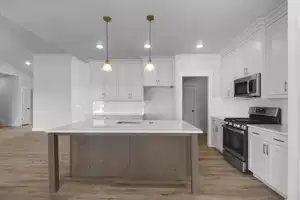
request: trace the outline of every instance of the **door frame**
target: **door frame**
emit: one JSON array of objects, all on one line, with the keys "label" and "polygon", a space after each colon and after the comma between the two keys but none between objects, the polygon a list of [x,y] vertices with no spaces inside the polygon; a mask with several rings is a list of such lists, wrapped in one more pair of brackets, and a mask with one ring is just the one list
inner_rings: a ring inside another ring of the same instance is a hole
[{"label": "door frame", "polygon": [[207,82],[207,137],[207,145],[210,146],[211,146],[211,136],[212,138],[210,123],[211,123],[210,116],[210,101],[212,93],[211,94],[212,84],[212,77],[211,77],[207,75],[199,76],[195,75],[180,75],[181,83],[180,85],[181,89],[181,119],[183,119],[183,86],[184,88],[183,82],[184,78],[193,78],[191,77],[200,78],[206,78]]},{"label": "door frame", "polygon": [[[194,91],[194,109],[195,111],[197,101],[196,100],[196,96],[197,90],[196,92],[196,87],[192,85],[185,85],[187,86],[182,85],[182,89],[184,90],[184,88],[192,88]],[[196,121],[196,116],[194,111],[193,114],[194,115],[193,120],[194,120],[192,125],[194,125]],[[184,110],[184,106],[182,106],[182,120],[183,118]],[[183,94],[182,92],[182,103],[184,99]]]}]

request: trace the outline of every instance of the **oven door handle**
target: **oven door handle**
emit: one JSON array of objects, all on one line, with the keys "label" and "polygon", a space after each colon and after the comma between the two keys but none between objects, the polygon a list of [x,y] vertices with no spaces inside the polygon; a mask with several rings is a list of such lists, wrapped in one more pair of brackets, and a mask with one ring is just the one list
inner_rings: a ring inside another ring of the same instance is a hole
[{"label": "oven door handle", "polygon": [[245,131],[244,131],[230,127],[229,127],[225,125],[223,125],[223,128],[225,128],[232,131],[237,132],[241,134],[245,134]]},{"label": "oven door handle", "polygon": [[247,84],[247,94],[250,94],[250,81],[248,79]]}]

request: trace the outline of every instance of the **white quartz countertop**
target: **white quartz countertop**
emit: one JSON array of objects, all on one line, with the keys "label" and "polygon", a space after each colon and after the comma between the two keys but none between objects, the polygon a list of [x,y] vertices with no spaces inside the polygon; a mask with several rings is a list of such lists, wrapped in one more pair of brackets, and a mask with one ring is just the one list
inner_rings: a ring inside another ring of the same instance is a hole
[{"label": "white quartz countertop", "polygon": [[104,112],[102,113],[93,113],[93,115],[98,116],[142,116],[145,114],[143,113],[132,113],[118,112],[120,113],[116,112]]},{"label": "white quartz countertop", "polygon": [[219,119],[219,120],[223,120],[227,117],[223,116],[212,116],[212,118]]},{"label": "white quartz countertop", "polygon": [[280,134],[284,135],[288,135],[288,125],[275,125],[259,124],[255,124],[249,125],[247,126],[257,128],[264,130],[269,131]]},{"label": "white quartz countertop", "polygon": [[[68,135],[73,134],[87,134],[97,135],[128,134],[132,135],[133,134],[152,134],[176,136],[185,136],[195,134],[199,134],[203,133],[203,131],[191,125],[184,121],[180,120],[88,120],[84,121],[59,127],[46,131],[47,133],[66,134]],[[132,122],[135,124],[119,124],[120,121]]]}]

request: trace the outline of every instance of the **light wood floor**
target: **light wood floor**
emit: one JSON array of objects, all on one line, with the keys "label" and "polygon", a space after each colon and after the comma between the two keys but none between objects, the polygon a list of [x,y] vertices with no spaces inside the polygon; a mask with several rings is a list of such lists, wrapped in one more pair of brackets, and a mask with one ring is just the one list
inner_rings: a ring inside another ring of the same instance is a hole
[{"label": "light wood floor", "polygon": [[38,199],[49,200],[194,200],[198,199],[205,200],[281,200],[282,198],[277,195],[261,183],[250,176],[246,176],[241,174],[227,163],[217,151],[206,147],[206,137],[199,137],[200,155],[201,191],[201,196],[195,197],[190,195],[188,186],[183,186],[179,184],[170,184],[174,187],[160,186],[152,187],[140,184],[121,184],[123,182],[90,180],[75,180],[67,177],[69,172],[69,158],[68,154],[69,146],[67,137],[60,139],[61,160],[60,167],[63,178],[61,187],[58,193],[51,195],[48,193],[47,168],[47,138],[44,134],[31,132],[29,128],[16,128],[12,129],[0,129],[0,200],[34,200]]}]

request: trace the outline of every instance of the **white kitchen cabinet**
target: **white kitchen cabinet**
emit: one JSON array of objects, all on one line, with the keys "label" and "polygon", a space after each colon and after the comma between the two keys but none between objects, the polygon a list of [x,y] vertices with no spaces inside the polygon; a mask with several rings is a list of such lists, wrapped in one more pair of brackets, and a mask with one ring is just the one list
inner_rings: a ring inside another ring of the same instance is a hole
[{"label": "white kitchen cabinet", "polygon": [[238,65],[240,66],[241,70],[241,76],[245,76],[257,73],[261,73],[263,71],[264,63],[264,55],[265,57],[264,50],[264,33],[263,29],[258,29],[257,31],[253,33],[247,38],[245,40],[240,46],[239,49],[239,57],[240,61]]},{"label": "white kitchen cabinet", "polygon": [[252,172],[254,173],[261,178],[262,178],[264,162],[265,157],[264,154],[265,150],[262,137],[261,134],[256,131],[250,131],[249,133],[251,137],[250,142],[250,161],[249,161],[251,168]]},{"label": "white kitchen cabinet", "polygon": [[266,43],[267,53],[267,68],[266,70],[267,74],[268,98],[287,98],[288,90],[288,25],[287,14],[286,16],[278,20],[267,27],[267,39]]},{"label": "white kitchen cabinet", "polygon": [[114,100],[117,99],[118,95],[118,66],[113,66],[113,70],[110,72],[106,72],[105,74],[106,84],[105,99],[106,101],[110,100]]},{"label": "white kitchen cabinet", "polygon": [[110,100],[116,97],[117,93],[117,89],[116,68],[114,68],[112,72],[106,72],[102,70],[103,62],[93,62],[90,64],[91,70],[91,78],[92,96],[93,100]]},{"label": "white kitchen cabinet", "polygon": [[235,60],[234,56],[235,56],[234,51],[227,55],[222,58],[221,70],[221,74],[222,92],[222,97],[225,98],[233,98],[234,94],[233,88],[234,89],[233,85],[234,81],[234,76]]},{"label": "white kitchen cabinet", "polygon": [[250,159],[248,160],[250,167],[251,171],[255,174],[255,176],[264,181],[269,182],[270,178],[270,151],[271,151],[270,147],[270,143],[264,139],[264,137],[261,132],[254,130],[250,131],[249,132],[251,139],[249,140],[250,144],[250,152],[249,157]]},{"label": "white kitchen cabinet", "polygon": [[106,72],[102,70],[103,62],[94,61],[90,63],[91,68],[92,94],[93,100],[114,101],[139,101],[143,100],[143,77],[141,65],[139,60],[112,60],[112,66],[113,70],[110,72]]},{"label": "white kitchen cabinet", "polygon": [[222,153],[223,151],[223,129],[222,124],[223,126],[223,121],[218,119],[212,118],[211,123],[211,139],[212,147],[216,148],[218,150]]},{"label": "white kitchen cabinet", "polygon": [[287,137],[276,133],[259,129],[251,128],[249,130],[249,153],[248,158],[249,166],[249,170],[253,172],[254,176],[258,178],[272,189],[284,197],[286,197],[287,191],[287,175],[288,177],[287,164],[288,155],[287,148]]},{"label": "white kitchen cabinet", "polygon": [[214,69],[213,75],[212,86],[213,87],[212,92],[212,96],[213,98],[217,98],[221,96],[221,69],[219,65],[218,67]]},{"label": "white kitchen cabinet", "polygon": [[211,121],[211,143],[212,147],[216,148],[218,139],[217,131],[216,128],[217,128],[216,125],[216,121],[217,120],[213,119]]},{"label": "white kitchen cabinet", "polygon": [[118,91],[118,95],[119,99],[124,100],[132,100],[139,101],[143,100],[143,90],[142,83],[143,85],[142,73],[142,69],[140,63],[141,62],[134,61],[130,61],[132,62],[121,63],[119,64],[118,73],[119,73],[118,77],[118,86],[119,84]]},{"label": "white kitchen cabinet", "polygon": [[[156,71],[149,72],[144,70],[144,86],[173,86],[173,67],[174,63],[173,58],[156,58],[158,59],[153,59],[152,61],[156,69],[154,70]],[[144,59],[143,62],[143,68],[147,62],[147,59]]]},{"label": "white kitchen cabinet", "polygon": [[288,154],[287,145],[285,148],[284,143],[288,142],[287,141],[287,137],[286,139],[280,139],[275,136],[273,139],[276,142],[282,144],[276,144],[272,145],[271,156],[271,184],[276,190],[279,193],[283,196],[287,196],[287,185],[288,165]]}]

